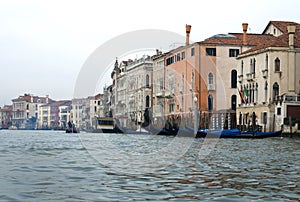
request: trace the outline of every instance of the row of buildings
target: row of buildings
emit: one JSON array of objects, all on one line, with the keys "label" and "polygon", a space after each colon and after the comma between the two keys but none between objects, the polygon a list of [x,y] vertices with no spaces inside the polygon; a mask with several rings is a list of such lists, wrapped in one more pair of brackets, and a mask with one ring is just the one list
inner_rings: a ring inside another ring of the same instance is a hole
[{"label": "row of buildings", "polygon": [[155,55],[139,59],[134,61],[130,60],[116,63],[112,76],[113,82],[112,105],[115,110],[114,117],[118,119],[122,126],[131,126],[143,121],[145,111],[151,111],[152,123],[163,126],[166,121],[182,125],[192,125],[195,107],[200,114],[199,125],[204,128],[210,127],[217,128],[239,127],[245,129],[250,126],[260,125],[265,131],[278,130],[288,124],[297,122],[300,118],[300,25],[294,22],[282,21],[270,21],[261,34],[248,33],[248,23],[242,23],[242,33],[217,34],[203,41],[190,44],[189,39],[191,31],[191,26],[186,24],[186,44],[164,53],[158,50]]},{"label": "row of buildings", "polygon": [[30,94],[26,94],[22,95],[17,98],[12,100],[12,105],[4,105],[0,110],[0,128],[7,129],[67,129],[69,121],[77,127],[81,129],[90,129],[95,128],[97,117],[112,116],[109,112],[110,109],[105,107],[109,101],[110,95],[108,95],[110,87],[104,89],[104,94],[99,94],[85,98],[66,100],[61,100],[57,101],[52,99],[47,96],[43,97]]},{"label": "row of buildings", "polygon": [[103,93],[92,97],[61,101],[55,101],[47,97],[37,97],[30,95],[21,96],[13,100],[12,106],[5,106],[0,109],[0,123],[2,127],[13,126],[20,128],[64,128],[69,120],[81,129],[87,129],[94,128],[98,117],[114,117],[121,127],[135,128],[140,125],[150,122],[163,128],[166,122],[183,126],[193,125],[194,115],[199,116],[199,128],[227,128],[238,127],[244,129],[250,126],[255,126],[259,125],[266,131],[278,130],[288,124],[292,125],[300,120],[300,23],[284,21],[270,21],[261,34],[248,33],[248,23],[242,23],[242,31],[238,33],[218,34],[199,42],[190,43],[191,26],[186,24],[186,40],[185,44],[167,52],[157,50],[155,55],[143,57],[135,60],[117,61],[111,74],[112,85],[105,87]]}]

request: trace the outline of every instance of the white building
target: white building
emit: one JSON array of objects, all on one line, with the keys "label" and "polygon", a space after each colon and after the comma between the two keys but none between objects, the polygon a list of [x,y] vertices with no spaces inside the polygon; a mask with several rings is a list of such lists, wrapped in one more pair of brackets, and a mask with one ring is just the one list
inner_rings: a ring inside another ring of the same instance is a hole
[{"label": "white building", "polygon": [[153,63],[150,57],[148,56],[137,60],[131,61],[133,60],[125,61],[121,62],[119,66],[116,62],[116,65],[114,71],[112,74],[113,82],[113,115],[118,121],[121,127],[134,127],[143,123],[145,110],[150,108],[151,104],[152,92],[152,73]]},{"label": "white building", "polygon": [[300,25],[296,23],[288,22],[271,21],[266,28],[264,33],[275,34],[276,38],[242,53],[237,57],[238,63],[239,87],[241,91],[241,96],[245,100],[239,99],[239,105],[237,112],[240,124],[247,126],[252,125],[255,116],[257,124],[261,125],[265,131],[279,130],[290,117],[294,120],[300,120],[300,36],[299,30]]}]

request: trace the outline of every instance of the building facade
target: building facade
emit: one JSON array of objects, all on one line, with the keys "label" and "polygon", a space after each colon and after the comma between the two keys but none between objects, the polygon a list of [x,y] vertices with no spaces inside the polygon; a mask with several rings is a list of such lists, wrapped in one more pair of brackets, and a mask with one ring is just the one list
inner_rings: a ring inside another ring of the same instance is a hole
[{"label": "building facade", "polygon": [[285,125],[289,125],[287,120],[300,120],[300,50],[300,41],[299,24],[290,22],[270,21],[264,32],[276,35],[276,37],[264,44],[259,45],[249,50],[244,52],[238,56],[238,69],[240,92],[239,106],[236,113],[239,117],[239,124],[244,126],[244,128],[255,125],[261,125],[264,131],[271,131],[283,129]]},{"label": "building facade", "polygon": [[40,106],[54,101],[47,96],[45,97],[41,97],[28,94],[24,94],[24,95],[12,100],[13,104],[12,105],[12,126],[13,126],[19,129],[33,129],[37,128],[38,112]]},{"label": "building facade", "polygon": [[113,94],[112,98],[113,116],[117,121],[120,127],[129,127],[134,128],[141,124],[145,122],[144,117],[144,112],[150,110],[152,102],[152,72],[153,64],[152,60],[150,56],[145,56],[142,58],[134,60],[122,61],[120,65],[116,62],[115,68],[112,74],[113,82]]},{"label": "building facade", "polygon": [[7,129],[12,126],[12,105],[5,105],[1,108],[0,109],[0,128],[5,129]]}]

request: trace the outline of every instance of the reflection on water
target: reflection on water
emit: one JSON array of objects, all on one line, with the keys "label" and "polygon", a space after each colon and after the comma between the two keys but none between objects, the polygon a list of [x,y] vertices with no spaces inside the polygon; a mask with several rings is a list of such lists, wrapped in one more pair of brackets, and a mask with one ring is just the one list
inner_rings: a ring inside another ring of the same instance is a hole
[{"label": "reflection on water", "polygon": [[[191,201],[195,200],[210,201],[214,200],[225,201],[297,201],[300,197],[300,139],[282,138],[273,138],[257,140],[247,139],[219,139],[213,151],[204,158],[198,158],[204,139],[195,139],[186,153],[171,164],[157,169],[151,173],[118,172],[110,166],[97,161],[84,147],[78,134],[66,134],[62,132],[50,131],[0,131],[0,199],[6,201],[39,201],[43,200],[62,201],[116,201],[135,200],[139,201],[150,200],[186,200]],[[150,154],[168,145],[172,141],[173,137],[137,135],[127,135],[111,134],[107,137],[111,143],[122,151],[130,152],[139,154],[143,153]],[[95,142],[95,135],[104,136],[109,134],[96,134],[92,135],[86,134],[90,140]],[[141,162],[138,168],[143,169],[144,164]]]}]

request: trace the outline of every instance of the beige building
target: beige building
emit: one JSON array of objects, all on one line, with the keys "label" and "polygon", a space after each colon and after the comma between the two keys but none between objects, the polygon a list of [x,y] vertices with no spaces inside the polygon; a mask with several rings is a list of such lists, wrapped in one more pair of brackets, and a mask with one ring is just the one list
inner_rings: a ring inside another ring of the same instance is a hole
[{"label": "beige building", "polygon": [[70,118],[71,101],[69,100],[61,100],[59,101],[54,101],[48,104],[46,104],[39,106],[38,111],[38,129],[65,129]]},{"label": "beige building", "polygon": [[95,129],[96,129],[97,118],[102,117],[104,117],[104,103],[105,105],[103,98],[103,94],[97,94],[89,99],[90,103],[90,124],[94,130]]},{"label": "beige building", "polygon": [[81,130],[88,129],[91,127],[90,122],[90,100],[87,98],[74,98],[76,99],[72,99],[71,119],[71,121],[74,125],[75,123],[75,127]]},{"label": "beige building", "polygon": [[0,128],[7,129],[12,125],[12,105],[5,105],[1,108],[0,109]]},{"label": "beige building", "polygon": [[19,129],[33,129],[37,128],[38,112],[38,110],[40,106],[54,101],[47,97],[49,96],[43,97],[41,97],[28,94],[24,94],[24,95],[12,100],[13,104],[12,105],[12,126],[16,127]]},{"label": "beige building", "polygon": [[242,52],[237,58],[238,64],[237,68],[239,77],[238,83],[241,94],[239,101],[239,106],[237,109],[237,114],[239,118],[239,124],[245,127],[253,125],[253,121],[262,126],[264,131],[272,131],[281,129],[290,117],[293,120],[300,120],[300,35],[299,31],[300,25],[292,22],[270,21],[262,34],[272,34],[276,37],[261,44],[247,51]]},{"label": "beige building", "polygon": [[59,115],[58,113],[59,121],[59,128],[60,128],[64,129],[68,127],[68,122],[71,121],[71,101],[66,103],[65,103],[59,106]]},{"label": "beige building", "polygon": [[38,111],[38,128],[41,129],[50,129],[51,123],[51,109],[49,104],[47,104],[39,106]]}]

